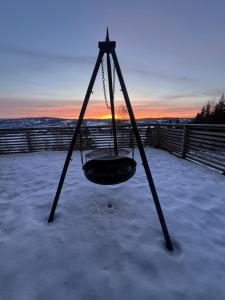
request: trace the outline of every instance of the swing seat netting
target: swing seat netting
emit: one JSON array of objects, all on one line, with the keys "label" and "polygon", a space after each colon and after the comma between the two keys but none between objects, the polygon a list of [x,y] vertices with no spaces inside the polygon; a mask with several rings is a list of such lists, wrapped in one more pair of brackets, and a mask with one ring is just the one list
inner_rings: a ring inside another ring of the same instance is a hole
[{"label": "swing seat netting", "polygon": [[124,149],[119,149],[116,156],[114,150],[108,149],[103,149],[101,150],[93,151],[85,156],[91,159],[85,163],[83,167],[84,174],[88,180],[94,183],[104,185],[111,185],[118,184],[124,182],[128,180],[135,174],[136,170],[136,162],[134,159],[124,156],[128,154],[128,151]]}]

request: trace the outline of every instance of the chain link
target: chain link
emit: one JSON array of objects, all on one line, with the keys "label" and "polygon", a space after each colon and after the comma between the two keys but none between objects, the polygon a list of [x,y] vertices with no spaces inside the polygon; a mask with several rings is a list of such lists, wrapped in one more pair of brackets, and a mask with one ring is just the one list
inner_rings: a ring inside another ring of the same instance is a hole
[{"label": "chain link", "polygon": [[102,76],[103,90],[105,103],[107,108],[110,109],[110,107],[108,103],[106,91],[105,81],[104,70],[104,62],[103,64],[104,59],[103,58],[101,64],[102,72]]},{"label": "chain link", "polygon": [[115,94],[115,70],[116,72],[115,68],[115,64],[113,64],[113,81],[112,85],[113,93],[113,98]]},{"label": "chain link", "polygon": [[[102,76],[103,90],[105,103],[107,108],[110,109],[111,109],[111,108],[108,102],[106,90],[105,81],[104,66],[104,62],[103,64],[104,59],[102,59],[101,66],[102,72]],[[113,65],[113,75],[112,90],[113,96],[114,98],[115,90],[115,65]]]}]

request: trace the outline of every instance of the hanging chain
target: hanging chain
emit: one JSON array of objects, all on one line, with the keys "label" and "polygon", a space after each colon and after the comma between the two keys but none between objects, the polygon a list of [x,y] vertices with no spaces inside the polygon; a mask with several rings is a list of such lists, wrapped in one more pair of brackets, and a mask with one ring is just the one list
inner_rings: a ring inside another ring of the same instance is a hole
[{"label": "hanging chain", "polygon": [[113,81],[112,85],[113,93],[113,98],[115,94],[115,70],[116,72],[115,68],[115,64],[113,64]]},{"label": "hanging chain", "polygon": [[103,60],[104,62],[103,58],[101,64],[102,72],[102,76],[103,90],[105,103],[107,108],[110,109],[110,107],[108,103],[106,91],[105,80],[104,71],[104,67]]},{"label": "hanging chain", "polygon": [[[103,90],[105,103],[107,108],[110,109],[111,109],[111,108],[108,102],[106,90],[105,81],[104,66],[104,62],[103,64],[104,59],[102,59],[101,66],[102,72],[102,76]],[[115,90],[115,65],[113,65],[113,75],[112,90],[113,96],[114,98]]]}]

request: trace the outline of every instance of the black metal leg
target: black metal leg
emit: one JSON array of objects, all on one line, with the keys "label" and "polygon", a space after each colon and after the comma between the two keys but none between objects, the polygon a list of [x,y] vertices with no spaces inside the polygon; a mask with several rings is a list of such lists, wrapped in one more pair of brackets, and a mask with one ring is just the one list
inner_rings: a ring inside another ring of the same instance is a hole
[{"label": "black metal leg", "polygon": [[52,222],[54,220],[54,216],[57,205],[60,195],[61,191],[67,171],[71,158],[77,137],[79,133],[80,128],[88,103],[92,90],[99,68],[101,62],[104,54],[105,53],[101,50],[100,49],[98,56],[92,75],[86,94],[80,113],[79,117],[73,136],[67,155],[61,175],[58,186],[52,206],[50,214],[48,220],[48,222]]},{"label": "black metal leg", "polygon": [[173,247],[167,227],[163,214],[158,196],[156,190],[154,182],[151,173],[146,156],[142,142],[139,134],[135,118],[131,104],[129,98],[125,84],[119,64],[115,50],[116,49],[112,49],[111,52],[115,65],[117,73],[126,104],[127,108],[130,118],[132,126],[136,139],[140,154],[143,164],[149,185],[153,198],[159,219],[168,250],[173,251]]}]

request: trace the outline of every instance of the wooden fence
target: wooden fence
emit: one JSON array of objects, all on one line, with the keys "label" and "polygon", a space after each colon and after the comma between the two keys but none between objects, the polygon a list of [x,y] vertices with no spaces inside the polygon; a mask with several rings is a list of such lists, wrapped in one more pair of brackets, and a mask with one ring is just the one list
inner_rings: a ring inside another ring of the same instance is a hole
[{"label": "wooden fence", "polygon": [[[184,158],[207,165],[225,174],[225,125],[197,125],[189,124],[185,125],[177,124],[150,124],[148,125],[139,125],[138,127],[144,146],[151,146],[166,150],[181,158]],[[72,127],[51,127],[47,128],[0,129],[0,154],[17,153],[56,150],[68,150],[69,145],[74,131]],[[74,149],[95,149],[109,147],[113,147],[113,141],[112,130],[110,126],[87,126],[81,128],[80,135]],[[130,125],[119,125],[117,128],[118,147],[135,147],[135,139]]]},{"label": "wooden fence", "polygon": [[[74,127],[50,127],[48,128],[30,128],[8,129],[0,129],[0,154],[16,153],[57,150],[67,150],[71,141],[74,130]],[[111,126],[85,126],[87,127],[82,127],[75,146],[75,149],[93,149],[111,147],[113,146],[113,135]],[[119,147],[135,147],[135,141],[133,133],[130,125],[117,126],[117,139]],[[145,146],[150,145],[151,141],[154,137],[154,126],[148,126],[139,126],[140,135]]]},{"label": "wooden fence", "polygon": [[172,124],[165,124],[161,125],[155,125],[155,142],[154,146],[169,151],[174,154],[181,158],[185,158],[206,165],[215,169],[225,174],[225,125],[212,125],[206,124],[202,125],[198,124],[193,125],[193,124],[184,125]]}]

